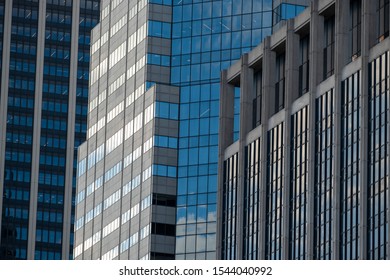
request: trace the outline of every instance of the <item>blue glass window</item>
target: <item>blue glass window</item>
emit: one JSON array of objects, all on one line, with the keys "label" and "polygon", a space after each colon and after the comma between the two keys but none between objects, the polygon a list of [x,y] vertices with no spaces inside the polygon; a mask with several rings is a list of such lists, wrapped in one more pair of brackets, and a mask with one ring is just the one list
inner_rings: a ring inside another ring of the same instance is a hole
[{"label": "blue glass window", "polygon": [[171,38],[171,24],[166,22],[155,21],[149,20],[148,25],[148,36],[164,38]]}]

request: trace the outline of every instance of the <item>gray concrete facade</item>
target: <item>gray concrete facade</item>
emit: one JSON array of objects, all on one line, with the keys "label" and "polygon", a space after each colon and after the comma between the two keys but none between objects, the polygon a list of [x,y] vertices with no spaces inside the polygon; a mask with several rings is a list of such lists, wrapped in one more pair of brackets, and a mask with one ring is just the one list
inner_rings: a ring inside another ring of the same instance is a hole
[{"label": "gray concrete facade", "polygon": [[[237,186],[236,216],[237,231],[234,247],[237,251],[237,260],[250,258],[243,253],[249,250],[256,251],[257,259],[268,259],[271,246],[277,246],[267,239],[273,233],[267,232],[270,225],[270,208],[272,204],[272,194],[268,186],[274,186],[268,181],[272,177],[268,155],[273,144],[267,141],[267,134],[281,123],[283,127],[283,156],[281,170],[283,177],[280,210],[281,227],[280,244],[281,250],[280,259],[389,259],[389,236],[385,228],[390,222],[388,209],[380,210],[386,219],[383,224],[376,226],[376,220],[371,215],[373,208],[372,169],[375,165],[371,156],[373,125],[371,121],[374,113],[371,83],[375,80],[373,70],[380,71],[373,62],[382,56],[388,60],[390,43],[388,33],[381,35],[378,26],[379,1],[312,0],[308,8],[294,19],[290,20],[274,34],[228,69],[222,73],[221,89],[218,192],[218,258],[224,258],[224,252],[228,250],[224,230],[227,225],[222,204],[227,191],[224,166],[231,156],[238,153]],[[321,206],[318,181],[319,177],[320,156],[319,137],[323,137],[319,129],[320,100],[329,90],[333,92],[332,112],[329,118],[332,132],[330,149],[333,156],[325,162],[331,167],[331,203],[331,216],[326,218],[324,212],[318,212]],[[259,234],[250,249],[245,247],[242,229],[246,226],[244,218],[248,210],[244,209],[245,190],[250,188],[244,180],[249,176],[245,161],[249,156],[246,152],[249,145],[256,139],[260,139],[259,179],[257,188],[260,211],[253,222],[257,224]],[[350,80],[357,72],[358,78],[352,94],[358,94],[356,112],[360,123],[349,125],[355,128],[356,145],[361,152],[352,175],[346,175],[350,163],[346,158],[346,151],[353,140],[347,137],[349,115],[345,100]],[[309,35],[309,89],[303,95],[298,92],[300,77],[300,40]],[[273,113],[274,104],[278,102],[275,96],[277,78],[276,71],[276,59],[279,54],[285,54],[285,91],[283,108]],[[252,99],[256,94],[254,88],[254,73],[262,70],[262,101],[261,124],[252,128]],[[307,124],[305,152],[294,150],[293,146],[297,133],[292,121],[301,110],[307,110]],[[232,137],[232,87],[240,87],[240,138],[234,143]],[[361,8],[360,16],[361,28],[358,54],[351,54],[353,24],[351,24],[352,2],[358,2]],[[325,57],[327,24],[333,20],[334,24],[333,39],[334,49],[333,58]],[[330,247],[320,240],[323,219],[328,219],[331,235],[323,238],[330,242]],[[292,171],[302,167],[295,165],[295,156],[307,157],[306,169],[297,175]],[[304,178],[300,186],[304,190],[301,196],[294,197],[296,177]],[[294,213],[304,213],[298,222],[303,224],[294,228]],[[332,59],[333,68],[331,75],[326,75],[326,65]],[[385,182],[390,176],[388,166],[383,175]],[[383,162],[389,162],[389,153],[387,149]],[[388,99],[389,87],[381,90]],[[293,206],[297,200],[304,202],[298,207]],[[389,64],[384,72],[389,80]],[[389,193],[389,186],[384,184],[384,193]],[[373,227],[377,228],[378,235],[373,234]],[[390,12],[386,10],[384,14],[387,18]],[[354,178],[354,183],[349,183],[349,178]],[[386,108],[387,116],[390,109],[388,104]],[[381,244],[378,238],[384,235]],[[299,231],[299,237],[293,235]],[[347,231],[352,237],[346,237]],[[390,126],[387,119],[386,127]]]},{"label": "gray concrete facade", "polygon": [[[168,116],[158,118],[157,114],[161,104],[175,107],[179,102],[179,89],[165,84],[170,82],[170,69],[164,66],[147,64],[148,54],[170,55],[170,38],[148,37],[148,20],[153,20],[170,23],[172,7],[148,3],[143,1],[103,1],[102,6],[101,22],[92,32],[92,49],[91,70],[96,76],[91,80],[88,132],[87,141],[80,147],[78,157],[79,164],[85,164],[87,170],[78,174],[76,197],[75,259],[173,259],[175,251],[175,239],[174,235],[176,218],[175,201],[177,178],[173,171],[177,163],[177,151],[167,146],[157,145],[158,137],[178,138],[178,122],[174,117]],[[162,84],[151,83],[148,81],[158,81]]]}]

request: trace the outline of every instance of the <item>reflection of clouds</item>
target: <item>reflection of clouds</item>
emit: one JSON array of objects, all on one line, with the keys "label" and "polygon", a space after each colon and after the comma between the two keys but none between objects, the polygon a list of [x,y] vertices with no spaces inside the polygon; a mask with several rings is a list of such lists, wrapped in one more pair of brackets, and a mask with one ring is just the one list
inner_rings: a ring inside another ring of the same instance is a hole
[{"label": "reflection of clouds", "polygon": [[187,223],[196,223],[196,215],[192,213],[190,213],[189,215],[188,213],[187,219]]},{"label": "reflection of clouds", "polygon": [[177,224],[182,224],[186,223],[186,218],[184,217],[179,217],[177,220]]},{"label": "reflection of clouds", "polygon": [[176,238],[176,253],[184,253],[185,251],[185,236],[180,236]]},{"label": "reflection of clouds", "polygon": [[210,211],[208,214],[208,221],[216,221],[216,211]]},{"label": "reflection of clouds", "polygon": [[204,235],[199,235],[197,236],[196,249],[198,252],[201,251],[205,251],[206,249],[206,235],[202,234]]}]

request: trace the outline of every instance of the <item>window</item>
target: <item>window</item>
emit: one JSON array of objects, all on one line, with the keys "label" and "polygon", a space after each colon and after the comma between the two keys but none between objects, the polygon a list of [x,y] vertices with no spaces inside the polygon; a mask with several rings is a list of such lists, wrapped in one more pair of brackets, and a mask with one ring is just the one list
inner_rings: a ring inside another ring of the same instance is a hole
[{"label": "window", "polygon": [[289,228],[289,259],[305,259],[307,233],[306,227],[307,221],[306,216],[307,210],[308,164],[308,107],[306,106],[292,116],[291,122],[291,126],[290,173],[291,178],[290,183],[290,192],[289,219],[290,223]]},{"label": "window", "polygon": [[238,173],[238,154],[236,153],[224,162],[224,174],[223,201],[224,207],[222,215],[222,234],[223,238],[222,243],[222,259],[235,259],[237,254],[236,240],[237,222],[236,215],[237,217],[237,193],[238,181],[237,177]]},{"label": "window", "polygon": [[389,52],[386,52],[372,61],[369,65],[369,98],[368,115],[368,190],[367,188],[368,198],[368,230],[367,259],[385,259],[388,254],[387,247],[388,240],[387,236],[388,232],[388,226],[386,221],[388,218],[387,211],[388,207],[386,201],[389,195],[388,170],[389,155],[388,144],[389,140],[387,127],[389,120],[389,116],[388,112],[389,108],[389,83],[387,82],[389,78]]},{"label": "window", "polygon": [[260,192],[258,187],[261,183],[260,170],[260,138],[259,138],[248,145],[245,149],[245,174],[244,203],[243,228],[244,232],[243,245],[243,259],[248,260],[254,260],[259,258],[259,254],[258,250],[259,246],[259,219],[261,210],[260,203]]},{"label": "window", "polygon": [[361,47],[361,0],[353,0],[350,2],[351,24],[350,34],[351,38],[351,45],[352,57],[353,59],[358,56],[360,55]]},{"label": "window", "polygon": [[378,25],[378,38],[381,42],[384,38],[389,36],[389,0],[379,0],[377,13]]},{"label": "window", "polygon": [[341,170],[340,187],[340,258],[345,260],[358,259],[360,253],[357,249],[359,245],[361,237],[359,231],[361,220],[361,214],[360,200],[362,184],[360,181],[360,167],[359,163],[361,156],[361,147],[359,130],[361,125],[360,121],[361,117],[360,110],[360,99],[361,89],[360,85],[361,77],[359,71],[342,82],[341,87],[342,114],[341,115],[341,159],[340,166]]},{"label": "window", "polygon": [[155,21],[149,20],[148,31],[148,36],[158,37],[162,38],[166,38],[170,39],[171,35],[171,24],[166,22]]},{"label": "window", "polygon": [[282,109],[284,108],[285,85],[285,54],[283,53],[276,56],[276,75],[275,94],[274,113],[276,113]]},{"label": "window", "polygon": [[332,211],[333,207],[332,200],[334,191],[332,182],[334,170],[333,164],[334,130],[334,108],[333,101],[334,91],[330,90],[322,95],[316,100],[315,149],[315,173],[314,196],[314,259],[319,260],[327,260],[331,259],[332,253]]},{"label": "window", "polygon": [[266,221],[265,244],[265,258],[269,260],[281,259],[282,253],[282,239],[283,225],[281,216],[282,214],[282,207],[284,183],[284,170],[279,168],[284,165],[284,155],[283,153],[284,145],[282,140],[284,136],[283,127],[283,122],[275,127],[268,131],[267,140],[268,145],[267,150],[267,175],[266,198]]},{"label": "window", "polygon": [[308,92],[309,88],[309,46],[310,38],[308,35],[300,39],[299,60],[300,58],[299,64],[300,62],[299,71],[299,96],[301,96],[307,92]]},{"label": "window", "polygon": [[178,104],[172,103],[163,102],[157,101],[156,104],[156,117],[160,118],[176,120],[178,119]]},{"label": "window", "polygon": [[325,38],[324,39],[323,60],[323,76],[324,80],[333,75],[334,71],[334,62],[335,34],[335,20],[334,15],[333,17],[326,19],[324,23],[324,34]]},{"label": "window", "polygon": [[261,104],[262,94],[262,70],[258,71],[260,72],[255,73],[254,80],[254,90],[253,109],[253,114],[252,121],[253,119],[252,127],[254,128],[261,124]]}]

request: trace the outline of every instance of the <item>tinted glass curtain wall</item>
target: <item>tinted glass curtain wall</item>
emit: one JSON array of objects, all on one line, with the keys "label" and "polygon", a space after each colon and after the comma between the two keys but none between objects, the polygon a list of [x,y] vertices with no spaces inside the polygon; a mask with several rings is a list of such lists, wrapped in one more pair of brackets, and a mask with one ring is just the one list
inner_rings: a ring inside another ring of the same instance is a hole
[{"label": "tinted glass curtain wall", "polygon": [[[220,87],[220,71],[261,42],[264,37],[271,34],[273,26],[274,1],[268,0],[220,0],[212,1],[150,0],[126,1],[103,1],[100,25],[93,30],[90,115],[87,141],[79,150],[79,169],[76,198],[76,235],[75,257],[82,259],[158,259],[216,259],[218,130]],[[166,218],[160,214],[161,207],[141,203],[150,196],[163,195],[175,196],[177,202],[163,210],[167,214]],[[289,9],[285,16],[293,16],[304,9],[300,8]],[[238,137],[239,111],[237,106],[235,125],[236,129],[234,136]],[[139,211],[131,210],[138,205],[147,205]],[[155,224],[158,218],[165,226]],[[239,103],[239,89],[235,103]],[[121,121],[112,122],[117,116]],[[119,200],[110,200],[111,195]]]},{"label": "tinted glass curtain wall", "polygon": [[[2,194],[2,212],[1,257],[8,259],[72,259],[73,247],[74,193],[76,174],[76,158],[75,147],[85,140],[88,92],[90,33],[99,20],[100,0],[74,1],[70,0],[26,1],[0,1],[0,9],[2,44],[3,56],[9,56],[9,61],[2,61],[1,99],[0,112],[7,118],[0,118],[2,132],[6,130],[5,139],[5,147],[0,146],[0,169],[1,175],[0,190]],[[7,13],[10,17],[7,22],[2,22]],[[4,53],[9,48],[10,53]]]},{"label": "tinted glass curtain wall", "polygon": [[[260,43],[264,37],[270,35],[272,30],[274,8],[272,0],[261,0],[195,1],[182,1],[174,0],[172,4],[173,12],[172,37],[171,83],[180,87],[180,93],[178,183],[177,234],[176,259],[208,259],[216,257],[215,252],[216,225],[217,159],[219,100],[219,86],[220,70],[225,69],[242,55]],[[283,13],[279,20],[286,19],[294,16],[303,10],[303,6],[280,7]],[[199,234],[203,235],[207,241],[203,247],[196,244],[195,237]],[[235,99],[237,109],[240,99]],[[238,131],[235,131],[235,137],[238,137]],[[199,213],[207,213],[205,216]]]}]

